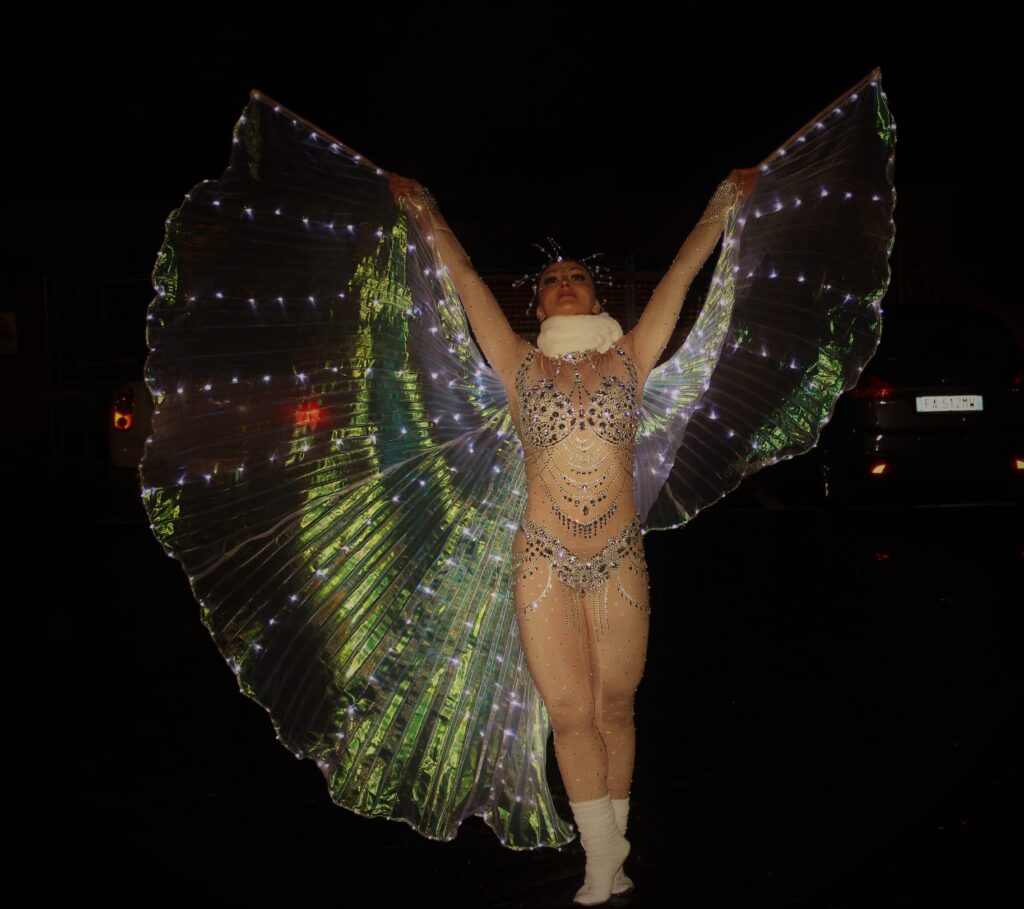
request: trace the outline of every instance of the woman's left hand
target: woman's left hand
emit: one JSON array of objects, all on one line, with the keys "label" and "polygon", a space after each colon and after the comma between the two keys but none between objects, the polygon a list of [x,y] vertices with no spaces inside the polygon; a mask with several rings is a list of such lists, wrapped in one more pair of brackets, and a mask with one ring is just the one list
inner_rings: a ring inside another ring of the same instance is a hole
[{"label": "woman's left hand", "polygon": [[736,168],[731,171],[727,178],[738,185],[743,196],[748,197],[752,194],[758,178],[760,170],[759,166],[748,168]]},{"label": "woman's left hand", "polygon": [[418,190],[422,188],[418,180],[393,173],[388,173],[389,184],[393,197],[396,203],[400,203],[403,197],[414,195]]}]

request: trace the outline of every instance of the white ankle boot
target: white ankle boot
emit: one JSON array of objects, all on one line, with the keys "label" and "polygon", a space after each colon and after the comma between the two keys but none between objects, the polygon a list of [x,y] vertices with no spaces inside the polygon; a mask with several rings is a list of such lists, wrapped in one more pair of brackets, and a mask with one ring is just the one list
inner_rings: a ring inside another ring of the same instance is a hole
[{"label": "white ankle boot", "polygon": [[[611,799],[617,827],[620,833],[624,836],[627,829],[629,806],[629,800],[628,796],[624,799]],[[635,888],[633,882],[626,874],[623,867],[617,871],[612,884],[612,895],[623,895],[632,892]]]},{"label": "white ankle boot", "polygon": [[569,802],[587,859],[584,884],[575,895],[574,902],[581,905],[598,905],[608,901],[612,894],[612,883],[616,873],[622,866],[630,850],[630,844],[619,831],[609,792],[602,797],[594,800],[579,802]]}]

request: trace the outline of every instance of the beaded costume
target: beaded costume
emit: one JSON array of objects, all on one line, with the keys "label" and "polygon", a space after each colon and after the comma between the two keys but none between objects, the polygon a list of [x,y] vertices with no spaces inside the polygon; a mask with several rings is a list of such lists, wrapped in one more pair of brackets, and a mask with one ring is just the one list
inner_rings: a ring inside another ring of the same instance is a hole
[{"label": "beaded costume", "polygon": [[[656,336],[649,307],[635,329],[637,366],[623,344],[576,359],[551,360],[519,338],[500,367],[480,354],[501,320],[470,325],[449,273],[420,227],[391,197],[387,173],[301,117],[254,91],[235,127],[230,162],[221,179],[202,181],[167,219],[148,317],[146,379],[154,400],[153,428],[140,468],[141,492],[155,536],[186,572],[203,621],[245,694],[265,708],[281,743],[298,758],[317,761],[335,803],[363,815],[405,821],[427,838],[453,839],[463,819],[478,814],[510,849],[567,845],[575,832],[555,809],[547,779],[548,714],[525,662],[512,576],[534,583],[527,600],[538,603],[550,573],[589,601],[601,621],[607,592],[626,610],[649,610],[641,534],[682,525],[764,466],[811,450],[843,391],[853,386],[878,345],[893,238],[895,128],[877,68],[763,160],[755,190],[728,210],[699,255],[707,255],[725,232],[709,293],[685,342],[663,363],[641,340]],[[678,305],[662,319],[677,317],[687,287],[665,289]],[[550,493],[526,506],[530,478]]]},{"label": "beaded costume", "polygon": [[[592,351],[548,359],[535,347],[528,352],[514,380],[519,406],[516,428],[524,447],[528,485],[538,485],[544,494],[535,503],[531,497],[527,511],[559,523],[570,540],[565,542],[529,516],[521,521],[526,549],[521,553],[513,546],[513,581],[519,584],[524,569],[532,573],[545,566],[549,578],[542,593],[519,610],[537,609],[550,591],[552,571],[573,592],[569,621],[575,630],[581,629],[579,610],[588,593],[594,601],[594,626],[599,639],[608,625],[607,597],[611,583],[633,604],[649,613],[646,569],[639,518],[634,511],[623,528],[619,511],[633,512],[633,448],[640,421],[637,369],[626,351],[619,345],[602,354]],[[642,576],[643,592],[625,590],[619,573],[629,570]],[[616,534],[595,553],[580,548],[576,538],[587,542],[606,537],[611,526]],[[604,595],[604,611],[599,610],[596,595]]]}]

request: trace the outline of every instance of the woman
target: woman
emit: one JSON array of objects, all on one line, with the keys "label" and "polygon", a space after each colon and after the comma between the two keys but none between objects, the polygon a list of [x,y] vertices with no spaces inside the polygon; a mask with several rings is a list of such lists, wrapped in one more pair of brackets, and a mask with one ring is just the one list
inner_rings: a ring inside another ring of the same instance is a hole
[{"label": "woman", "polygon": [[[622,869],[634,749],[632,703],[645,661],[649,600],[639,533],[679,527],[761,468],[811,450],[843,391],[853,386],[878,344],[892,238],[894,124],[875,69],[765,158],[757,172],[735,171],[723,182],[629,335],[601,310],[592,275],[577,261],[552,261],[538,277],[539,349],[517,337],[423,187],[392,175],[286,107],[255,90],[235,126],[230,163],[219,180],[197,183],[167,220],[147,323],[146,379],[156,405],[139,476],[153,534],[185,571],[202,619],[244,693],[267,710],[279,741],[298,758],[317,762],[334,803],[366,817],[403,821],[428,838],[450,842],[466,818],[481,817],[508,849],[560,848],[576,838],[553,801],[544,764],[552,724],[558,762],[588,859],[577,901],[590,906],[632,886]],[[706,299],[684,343],[659,365],[690,283],[723,232],[727,232]]]},{"label": "woman", "polygon": [[397,202],[408,198],[422,228],[450,272],[482,350],[506,388],[514,426],[525,450],[528,494],[525,514],[512,545],[516,614],[529,668],[551,718],[557,761],[587,858],[585,879],[574,900],[581,905],[596,905],[634,888],[622,867],[630,847],[625,835],[635,750],[634,698],[645,664],[649,617],[648,578],[639,519],[634,506],[633,455],[643,385],[669,341],[689,285],[720,238],[728,208],[756,182],[756,168],[733,171],[719,187],[632,331],[624,336],[616,321],[602,312],[592,273],[575,260],[554,261],[537,276],[537,316],[541,325],[539,349],[516,335],[427,190],[413,179],[392,175],[391,188]]}]

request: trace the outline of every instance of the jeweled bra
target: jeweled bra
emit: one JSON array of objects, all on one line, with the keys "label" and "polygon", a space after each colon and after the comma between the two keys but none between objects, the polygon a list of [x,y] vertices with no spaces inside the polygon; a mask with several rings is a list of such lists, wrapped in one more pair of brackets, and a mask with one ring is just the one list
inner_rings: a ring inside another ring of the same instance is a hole
[{"label": "jeweled bra", "polygon": [[[564,366],[573,369],[573,388],[567,393],[558,388],[553,379],[543,376],[527,388],[526,376],[539,349],[532,346],[517,373],[515,383],[519,399],[519,423],[527,462],[537,473],[555,516],[573,535],[589,539],[606,526],[616,511],[633,470],[633,450],[639,422],[637,369],[623,347],[616,345],[611,349],[623,362],[628,374],[626,382],[618,375],[604,375],[592,394],[584,383],[584,371],[600,372],[596,362],[605,356],[596,352],[576,353],[554,358],[556,377]],[[572,505],[582,520],[565,509]],[[614,493],[609,494],[609,485],[616,484]]]}]

